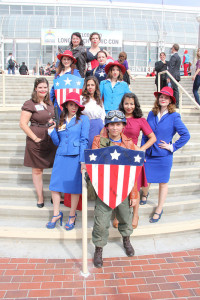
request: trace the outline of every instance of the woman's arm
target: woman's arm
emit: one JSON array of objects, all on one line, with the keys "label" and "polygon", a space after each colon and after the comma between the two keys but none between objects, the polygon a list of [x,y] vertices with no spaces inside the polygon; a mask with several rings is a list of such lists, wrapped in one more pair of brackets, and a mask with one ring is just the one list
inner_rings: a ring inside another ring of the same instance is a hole
[{"label": "woman's arm", "polygon": [[32,113],[27,111],[23,111],[22,110],[20,119],[20,123],[19,125],[21,129],[25,132],[25,134],[35,142],[39,142],[42,140],[36,136],[33,132],[28,125],[29,122],[31,118],[32,114]]},{"label": "woman's arm", "polygon": [[200,68],[198,68],[195,73],[193,77],[192,75],[192,80],[194,81],[196,77],[196,75],[200,72]]},{"label": "woman's arm", "polygon": [[145,142],[147,143],[144,143],[140,149],[140,150],[144,151],[153,145],[156,141],[157,140],[155,134],[152,132],[149,134],[145,136],[149,139]]}]

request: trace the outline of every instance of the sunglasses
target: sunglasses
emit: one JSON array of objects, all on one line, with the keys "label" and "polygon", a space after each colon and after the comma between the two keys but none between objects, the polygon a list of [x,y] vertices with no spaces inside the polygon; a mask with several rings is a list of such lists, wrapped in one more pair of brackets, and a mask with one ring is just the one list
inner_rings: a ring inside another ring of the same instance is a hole
[{"label": "sunglasses", "polygon": [[124,119],[125,117],[123,112],[114,110],[115,111],[111,111],[107,113],[106,118],[107,119],[111,119],[116,116],[117,117],[121,119]]}]

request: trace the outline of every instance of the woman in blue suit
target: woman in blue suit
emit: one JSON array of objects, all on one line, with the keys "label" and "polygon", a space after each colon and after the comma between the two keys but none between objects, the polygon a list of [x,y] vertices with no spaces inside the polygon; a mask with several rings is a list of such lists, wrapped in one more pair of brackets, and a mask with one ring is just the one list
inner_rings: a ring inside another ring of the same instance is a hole
[{"label": "woman in blue suit", "polygon": [[61,114],[58,130],[55,129],[55,122],[48,130],[52,140],[55,145],[58,146],[54,162],[49,189],[51,189],[54,208],[54,215],[51,221],[47,223],[46,227],[50,229],[55,228],[57,222],[60,218],[60,224],[62,225],[63,214],[60,210],[60,203],[61,197],[60,193],[67,193],[71,194],[71,206],[69,219],[65,226],[66,231],[74,228],[76,217],[76,210],[79,200],[79,196],[82,192],[82,179],[81,172],[84,167],[85,169],[84,158],[84,151],[88,145],[89,128],[90,126],[89,118],[80,112],[84,110],[84,106],[80,104],[80,95],[73,92],[67,95],[66,100],[62,105],[64,110]]},{"label": "woman in blue suit", "polygon": [[[173,160],[173,153],[177,150],[182,147],[187,143],[190,138],[190,135],[179,114],[175,112],[175,106],[176,100],[173,94],[173,90],[169,87],[165,87],[159,92],[155,92],[154,94],[156,98],[153,109],[149,114],[147,120],[153,131],[157,139],[157,140],[151,147],[146,150],[146,155],[145,170],[148,183],[159,183],[158,205],[155,211],[153,216],[150,220],[151,224],[152,223],[158,222],[163,212],[163,207],[168,191],[168,182],[170,178],[170,174],[172,166]],[[174,143],[172,143],[172,138],[177,132],[181,137]],[[143,194],[147,199],[149,186],[148,188],[143,188]],[[147,137],[143,136],[142,143],[143,145],[146,141],[146,138]]]},{"label": "woman in blue suit", "polygon": [[127,83],[123,81],[123,75],[126,71],[126,68],[121,64],[117,61],[115,61],[107,64],[105,68],[105,71],[107,75],[107,79],[102,81],[101,80],[100,87],[101,97],[104,103],[104,106],[106,113],[111,110],[117,110],[121,101],[122,98],[125,93],[129,93],[132,91],[130,91]]}]

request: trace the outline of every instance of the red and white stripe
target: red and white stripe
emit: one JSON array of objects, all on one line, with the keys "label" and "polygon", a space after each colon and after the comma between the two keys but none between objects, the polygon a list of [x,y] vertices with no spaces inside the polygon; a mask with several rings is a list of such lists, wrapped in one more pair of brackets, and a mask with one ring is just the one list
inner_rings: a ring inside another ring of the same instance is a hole
[{"label": "red and white stripe", "polygon": [[70,88],[68,89],[57,89],[55,90],[55,94],[57,101],[57,102],[60,107],[62,103],[63,105],[63,102],[65,102],[67,94],[72,93],[70,92],[75,92],[81,95],[82,93],[82,89],[76,89]]},{"label": "red and white stripe", "polygon": [[97,194],[102,201],[107,205],[113,209],[123,202],[127,197],[130,193],[140,172],[140,167],[133,166],[119,165],[108,165],[90,164],[86,165],[90,179]]}]

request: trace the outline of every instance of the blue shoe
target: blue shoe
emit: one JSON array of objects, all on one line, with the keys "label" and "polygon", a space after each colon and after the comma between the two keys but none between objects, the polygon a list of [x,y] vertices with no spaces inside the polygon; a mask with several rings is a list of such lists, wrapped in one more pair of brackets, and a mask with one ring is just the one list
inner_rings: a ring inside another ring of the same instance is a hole
[{"label": "blue shoe", "polygon": [[159,216],[160,217],[156,219],[152,218],[154,217],[150,218],[149,222],[151,223],[155,223],[159,221],[163,213],[163,209],[160,214],[159,214],[155,212],[153,213]]},{"label": "blue shoe", "polygon": [[147,199],[145,200],[140,200],[140,205],[144,205],[148,202],[147,201],[149,195],[149,191],[147,194],[148,195],[143,195],[141,196]]},{"label": "blue shoe", "polygon": [[[65,224],[65,228],[67,231],[72,230],[75,226],[76,219],[77,215],[77,213],[75,213],[75,216],[69,216],[69,219],[67,223]],[[71,218],[75,218],[73,223],[69,224],[70,219],[73,219]]]},{"label": "blue shoe", "polygon": [[59,216],[61,217],[57,219],[56,222],[51,222],[51,221],[46,224],[46,226],[48,229],[52,229],[55,228],[57,221],[60,220],[60,226],[62,226],[63,213],[61,211],[57,216],[52,216],[54,217],[58,217]]}]

